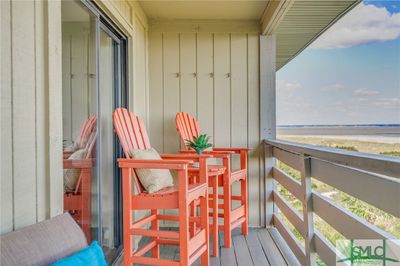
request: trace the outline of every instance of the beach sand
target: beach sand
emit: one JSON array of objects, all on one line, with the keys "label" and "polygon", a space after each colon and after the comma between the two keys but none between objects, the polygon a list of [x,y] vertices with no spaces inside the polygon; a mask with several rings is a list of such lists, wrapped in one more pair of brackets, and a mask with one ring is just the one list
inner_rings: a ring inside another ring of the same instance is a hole
[{"label": "beach sand", "polygon": [[355,135],[346,136],[344,135],[301,135],[278,135],[276,138],[284,140],[309,144],[316,145],[333,147],[338,146],[342,146],[353,147],[359,151],[369,153],[378,154],[382,152],[387,152],[400,151],[400,139],[397,137],[377,136],[359,135],[361,136]]}]

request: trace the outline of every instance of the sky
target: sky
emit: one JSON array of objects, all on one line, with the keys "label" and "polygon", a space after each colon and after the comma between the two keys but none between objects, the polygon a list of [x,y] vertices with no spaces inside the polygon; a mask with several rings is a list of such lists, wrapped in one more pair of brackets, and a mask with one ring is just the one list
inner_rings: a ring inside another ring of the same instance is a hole
[{"label": "sky", "polygon": [[300,54],[277,72],[277,125],[324,125],[347,124],[400,124],[400,0],[394,1],[377,1],[365,0],[343,17]]}]

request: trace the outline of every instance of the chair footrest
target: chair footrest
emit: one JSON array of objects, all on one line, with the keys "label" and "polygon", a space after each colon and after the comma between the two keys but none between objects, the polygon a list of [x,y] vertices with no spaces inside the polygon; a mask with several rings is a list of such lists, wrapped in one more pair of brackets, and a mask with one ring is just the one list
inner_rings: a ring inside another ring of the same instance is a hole
[{"label": "chair footrest", "polygon": [[241,180],[245,180],[246,178],[247,173],[247,169],[240,169],[242,170],[238,170],[231,172],[231,174],[230,183],[232,184],[234,182]]},{"label": "chair footrest", "polygon": [[197,199],[201,197],[206,195],[208,188],[207,184],[205,182],[204,184],[200,184],[190,189],[189,188],[188,195],[188,202],[192,202],[192,201]]},{"label": "chair footrest", "polygon": [[[231,196],[231,200],[238,200],[236,201],[242,200],[242,197],[240,196]],[[214,199],[214,194],[212,193],[210,193],[209,196],[210,199]],[[224,195],[218,195],[218,199],[224,199]]]},{"label": "chair footrest", "polygon": [[149,251],[153,248],[157,246],[157,242],[155,241],[151,241],[151,242],[147,244],[141,248],[139,249],[135,252],[134,252],[133,256],[143,256]]},{"label": "chair footrest", "polygon": [[131,259],[131,263],[136,264],[158,265],[161,266],[178,266],[180,265],[179,261],[166,259],[161,259],[149,257],[142,257],[132,256]]},{"label": "chair footrest", "polygon": [[201,245],[205,244],[206,240],[206,229],[202,229],[193,237],[189,240],[189,250],[197,250]]},{"label": "chair footrest", "polygon": [[189,258],[189,265],[190,265],[198,259],[207,249],[207,245],[205,244],[204,243],[201,247],[194,252],[192,254]]},{"label": "chair footrest", "polygon": [[147,229],[140,229],[132,228],[131,230],[131,234],[133,235],[137,235],[151,237],[156,237],[174,239],[179,239],[179,234],[178,232],[168,231],[157,230]]},{"label": "chair footrest", "polygon": [[231,221],[234,221],[243,216],[245,216],[245,207],[246,206],[242,205],[241,206],[231,211]]}]

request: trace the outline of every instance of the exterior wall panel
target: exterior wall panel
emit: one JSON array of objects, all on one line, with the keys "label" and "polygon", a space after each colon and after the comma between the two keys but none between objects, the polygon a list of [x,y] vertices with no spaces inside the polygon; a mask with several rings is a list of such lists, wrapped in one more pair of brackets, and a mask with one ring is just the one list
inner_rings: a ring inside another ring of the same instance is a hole
[{"label": "exterior wall panel", "polygon": [[[258,148],[259,140],[259,35],[255,32],[192,32],[182,31],[169,25],[167,31],[158,31],[161,27],[149,34],[149,67],[150,97],[149,101],[150,129],[150,136],[153,146],[161,152],[170,153],[176,153],[179,149],[179,138],[174,121],[176,113],[180,111],[188,112],[199,119],[202,131],[211,136],[215,146],[224,147],[246,146],[251,148],[249,156],[249,202],[250,226],[262,226],[260,198],[261,188],[261,180]],[[233,158],[234,168],[238,168],[238,160]],[[240,191],[238,186],[232,189],[236,194]],[[164,127],[159,128],[162,120]]]},{"label": "exterior wall panel", "polygon": [[213,141],[214,131],[214,105],[209,103],[214,103],[214,60],[213,33],[197,33],[197,99],[198,119],[202,122],[201,126],[201,130],[209,133],[211,141]]},{"label": "exterior wall panel", "polygon": [[1,175],[0,198],[0,214],[0,222],[1,228],[0,233],[11,231],[13,228],[13,211],[14,207],[13,194],[13,161],[12,154],[13,150],[12,139],[12,94],[11,59],[11,22],[10,9],[11,5],[10,0],[0,2],[1,8],[1,80],[1,161]]},{"label": "exterior wall panel", "polygon": [[[69,86],[62,83],[61,53],[67,49],[73,49],[70,43],[62,43],[61,32],[61,1],[46,2],[41,0],[29,1],[0,1],[1,10],[1,143],[0,230],[1,234],[47,219],[63,212],[62,144],[63,134],[62,108],[63,98],[72,96],[62,94],[62,86]],[[130,3],[104,1],[98,4],[127,35],[129,39],[129,73],[130,107],[142,116],[147,117],[148,106],[147,59],[147,20],[139,6],[134,6]],[[133,17],[141,19],[141,29],[133,22]],[[73,121],[64,121],[70,128]]]},{"label": "exterior wall panel", "polygon": [[159,132],[159,138],[151,138],[151,142],[152,146],[160,152],[164,152],[164,148],[163,131],[164,111],[163,86],[164,82],[163,77],[163,38],[162,33],[156,33],[150,32],[149,35],[149,125],[148,127],[150,136],[154,136],[155,132]]},{"label": "exterior wall panel", "polygon": [[[179,45],[180,41],[178,33],[165,33],[163,36],[163,81],[164,85],[163,96],[164,94],[163,102],[164,109],[163,111],[164,115],[163,119],[164,143],[163,153],[171,153],[176,152],[179,148],[180,138],[174,133],[176,132],[175,121],[175,115],[180,109],[180,78],[177,76],[180,70],[179,65]],[[160,97],[161,95],[155,96]]]},{"label": "exterior wall panel", "polygon": [[[61,101],[50,107],[49,102],[58,100],[50,90],[51,85],[52,92],[61,91],[61,85],[58,81],[56,68],[50,75],[51,63],[57,61],[60,54],[61,45],[53,34],[50,25],[60,25],[61,13],[54,17],[52,11],[60,11],[60,2],[54,2],[47,4],[40,0],[36,1],[1,1],[1,15],[2,37],[1,44],[2,72],[1,76],[2,84],[1,99],[2,113],[1,126],[2,130],[1,139],[1,214],[0,233],[5,233],[40,221],[62,212],[62,180],[61,155],[62,135],[56,129],[61,127],[61,109]],[[51,191],[58,193],[51,205]],[[59,154],[59,158],[52,158],[52,154]],[[61,65],[57,64],[57,68],[61,71]],[[53,150],[54,145],[59,148]],[[53,137],[57,133],[59,137]]]},{"label": "exterior wall panel", "polygon": [[16,229],[36,222],[36,166],[35,123],[35,83],[35,50],[33,45],[25,45],[28,43],[33,43],[35,39],[34,32],[34,21],[35,17],[34,10],[35,6],[33,1],[27,2],[12,2],[11,23],[12,37],[11,41],[12,45],[12,57],[13,61],[12,65],[13,95],[12,99],[13,103],[12,111],[13,113],[13,140],[13,166],[14,180],[13,184],[14,204],[14,224]]},{"label": "exterior wall panel", "polygon": [[142,118],[146,125],[148,124],[148,116],[147,101],[148,89],[146,77],[147,77],[147,44],[146,29],[136,17],[135,22],[136,34],[134,39],[135,45],[135,55],[134,59],[135,63],[134,68],[134,79],[133,94],[130,98],[131,102],[132,110],[136,113]]},{"label": "exterior wall panel", "polygon": [[197,86],[197,82],[196,75],[197,77],[196,62],[196,33],[180,33],[180,71],[181,75],[180,84],[180,99],[186,99],[180,102],[180,110],[197,115]]}]

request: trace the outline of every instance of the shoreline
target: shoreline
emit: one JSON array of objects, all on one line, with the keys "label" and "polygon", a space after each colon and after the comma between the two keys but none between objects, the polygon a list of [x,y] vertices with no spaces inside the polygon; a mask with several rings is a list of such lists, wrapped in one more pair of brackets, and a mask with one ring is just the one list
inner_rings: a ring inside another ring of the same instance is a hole
[{"label": "shoreline", "polygon": [[341,148],[339,147],[348,148],[353,148],[358,151],[361,152],[376,154],[381,154],[387,152],[400,152],[400,138],[392,136],[390,137],[386,136],[374,135],[322,135],[315,134],[311,135],[286,135],[278,134],[277,138],[283,140],[320,146],[335,148]]},{"label": "shoreline", "polygon": [[311,138],[335,140],[348,140],[366,142],[371,142],[387,144],[400,144],[400,137],[390,136],[368,135],[305,135],[279,134],[278,133],[277,138],[287,139],[296,138]]}]

